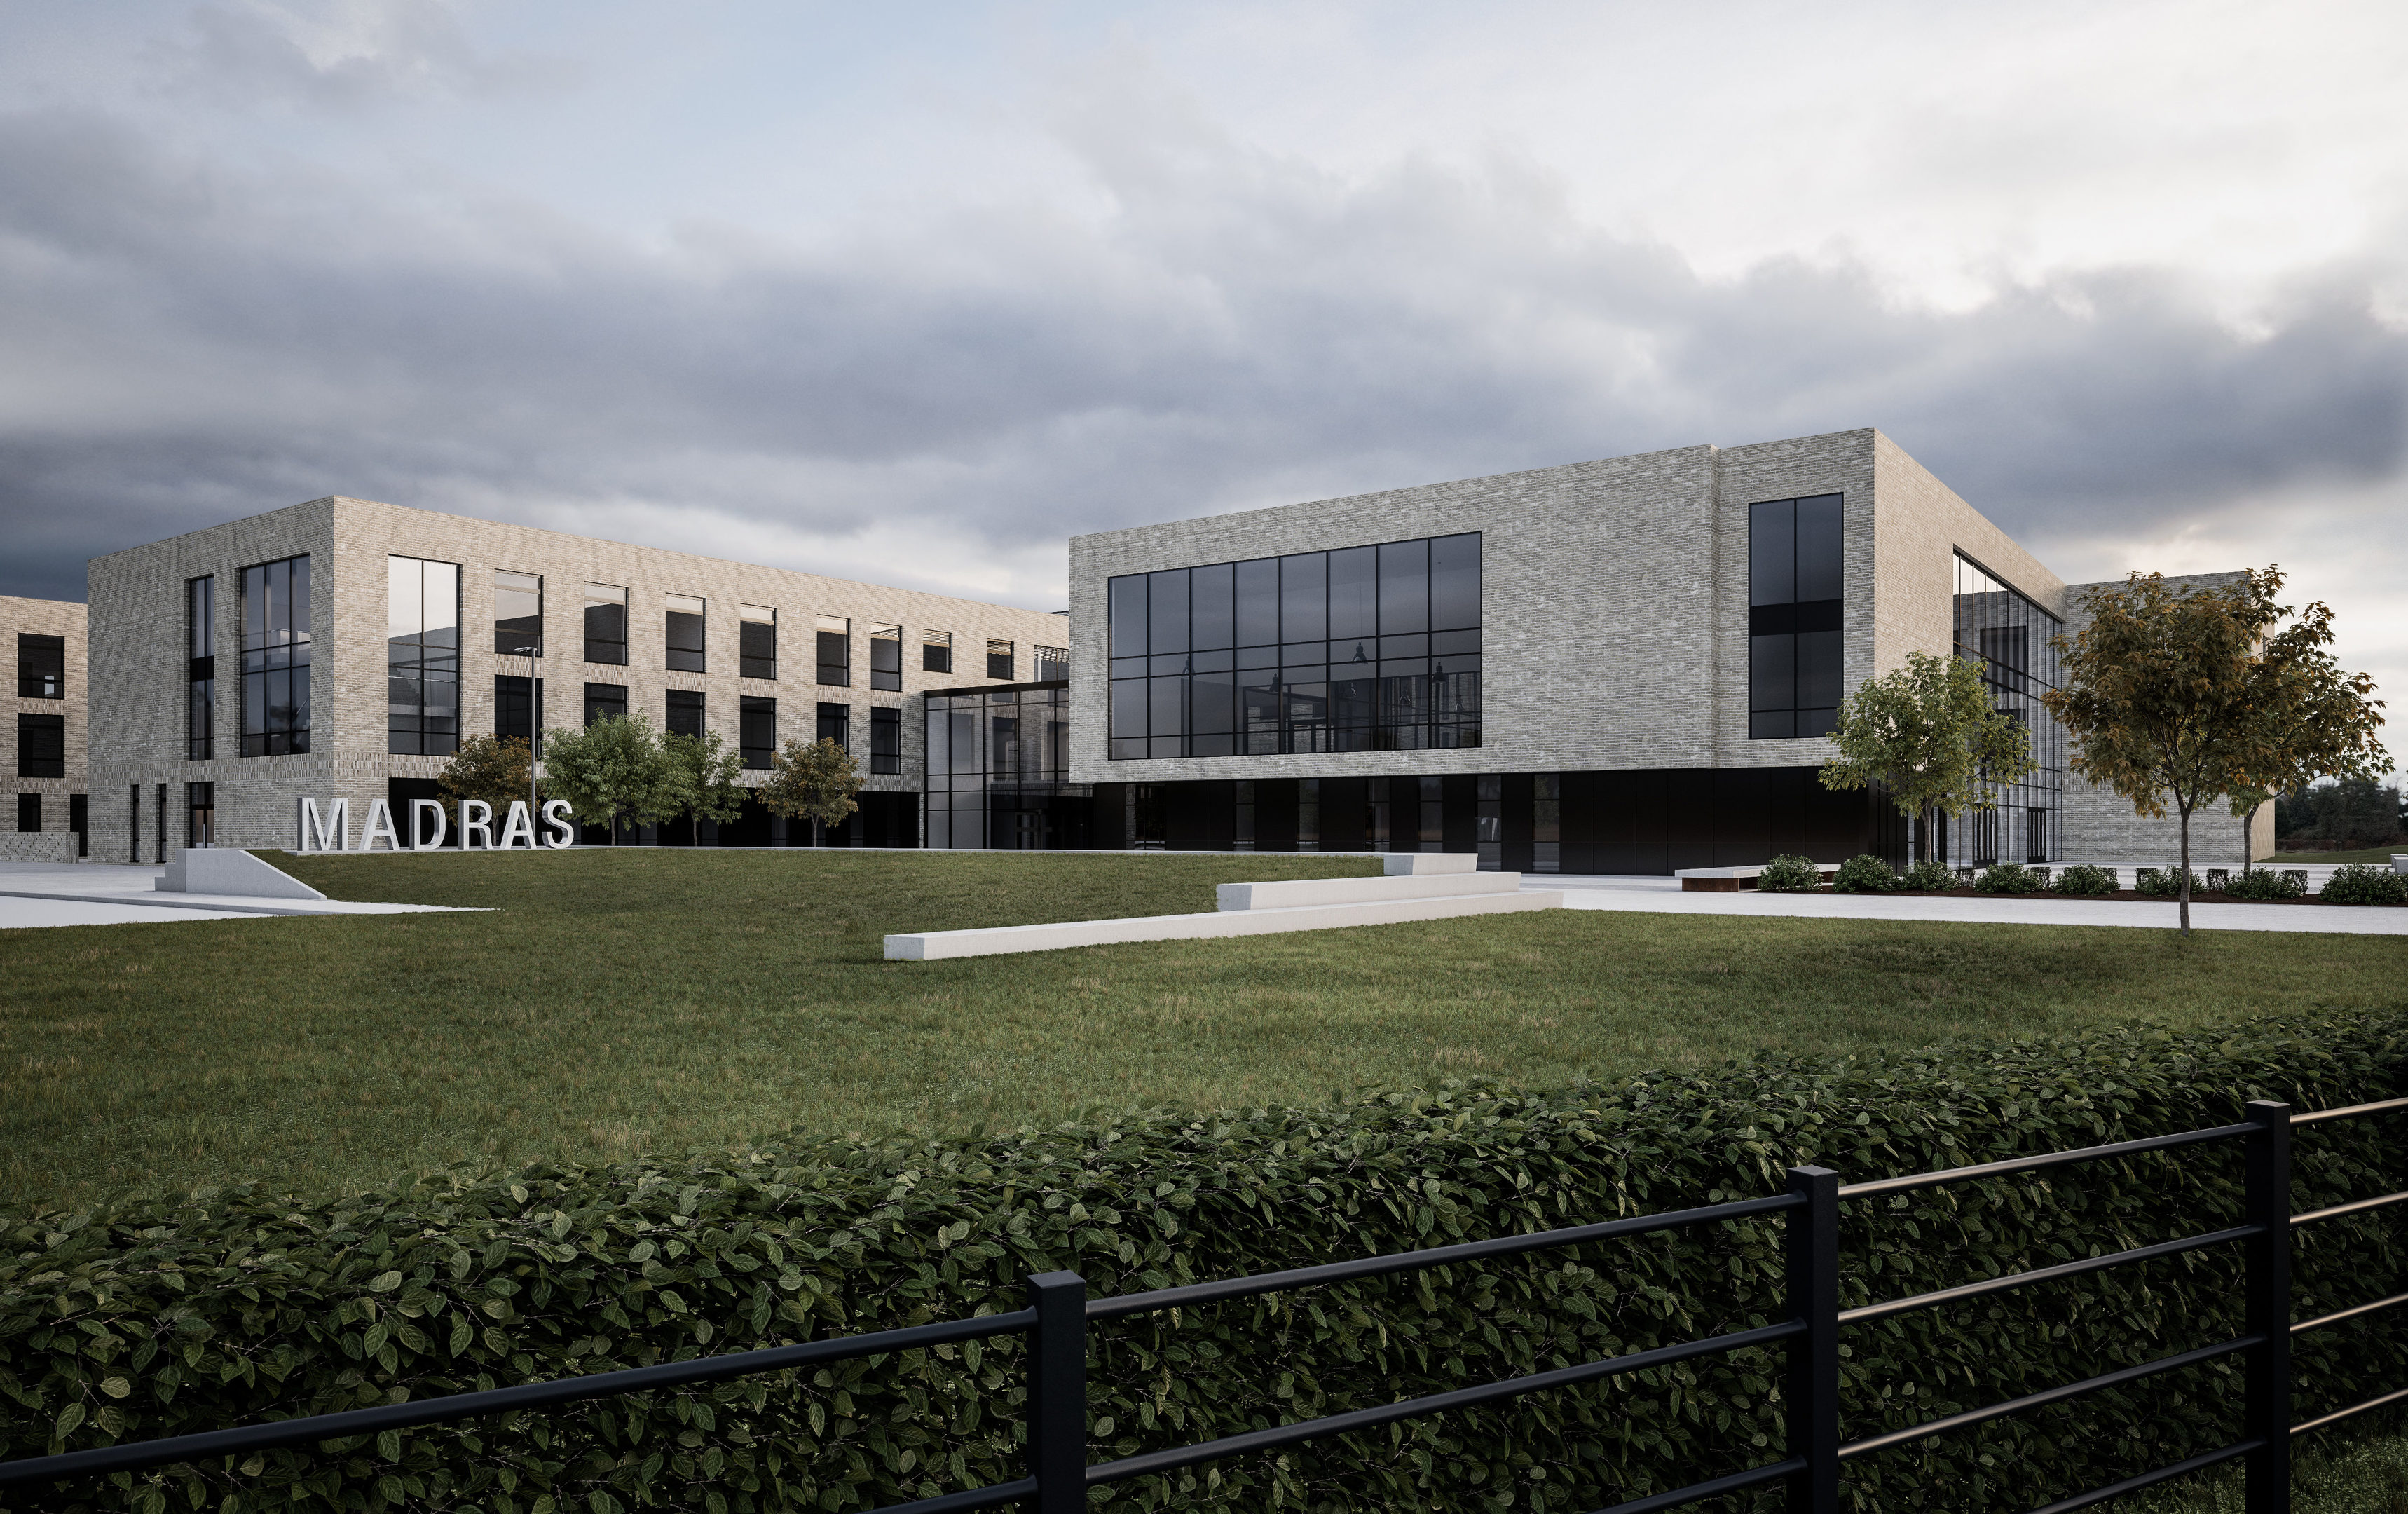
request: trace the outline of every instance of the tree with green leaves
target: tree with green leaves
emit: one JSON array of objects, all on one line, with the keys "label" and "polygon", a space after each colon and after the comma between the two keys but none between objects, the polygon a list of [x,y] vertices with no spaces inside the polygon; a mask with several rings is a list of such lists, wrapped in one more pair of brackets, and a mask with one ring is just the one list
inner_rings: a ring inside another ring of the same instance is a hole
[{"label": "tree with green leaves", "polygon": [[445,797],[448,822],[458,827],[461,800],[477,800],[492,804],[496,816],[506,815],[510,801],[529,801],[534,798],[533,763],[529,743],[525,738],[480,735],[465,740],[437,779],[438,789]]},{"label": "tree with green leaves", "polygon": [[580,731],[558,728],[546,733],[545,782],[554,797],[566,800],[580,821],[608,827],[614,846],[621,823],[652,824],[679,812],[681,778],[650,723],[641,715],[609,715]]},{"label": "tree with green leaves", "polygon": [[814,844],[821,843],[823,829],[841,824],[859,808],[854,797],[863,786],[852,756],[834,741],[824,738],[812,743],[790,739],[774,760],[772,776],[758,791],[763,803],[773,815],[809,819],[814,827]]},{"label": "tree with green leaves", "polygon": [[1936,815],[1959,815],[1993,803],[1995,788],[2016,782],[2033,769],[2025,725],[1997,709],[1977,660],[1914,652],[1904,667],[1865,683],[1841,704],[1830,738],[1836,751],[1820,771],[1822,785],[1837,792],[1878,785],[1910,821],[1922,821],[1925,836],[1936,834]]},{"label": "tree with green leaves", "polygon": [[681,814],[690,820],[690,840],[699,845],[699,826],[705,819],[724,825],[740,816],[748,791],[738,781],[741,771],[740,751],[727,745],[719,732],[706,730],[700,736],[670,732],[662,739],[665,757],[677,774],[677,795],[673,814]]},{"label": "tree with green leaves", "polygon": [[2299,612],[2275,601],[2284,577],[2272,567],[2228,584],[2178,588],[2157,574],[2130,573],[2124,586],[2093,592],[2088,624],[2072,640],[2058,636],[2066,685],[2042,697],[2078,743],[2071,770],[2130,800],[2139,815],[2161,818],[2171,803],[2179,817],[2179,930],[2190,933],[2190,816],[2204,805],[2283,791],[2318,774],[2387,771],[2388,760],[2375,736],[2382,722],[2370,676],[2343,673],[2329,653],[2331,612],[2319,602]]}]

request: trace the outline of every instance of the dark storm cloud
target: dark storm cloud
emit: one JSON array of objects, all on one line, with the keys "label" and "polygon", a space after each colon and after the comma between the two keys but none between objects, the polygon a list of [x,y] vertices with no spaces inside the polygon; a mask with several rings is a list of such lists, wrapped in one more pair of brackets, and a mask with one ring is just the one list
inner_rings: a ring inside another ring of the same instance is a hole
[{"label": "dark storm cloud", "polygon": [[80,597],[85,556],[333,491],[574,527],[580,504],[626,519],[695,507],[837,539],[873,519],[1015,551],[1083,529],[1670,446],[1879,425],[2010,529],[2145,524],[2287,483],[2379,479],[2399,468],[2408,400],[2408,339],[2371,313],[2375,268],[2330,268],[2298,284],[2262,334],[2243,338],[2151,268],[2071,274],[1956,314],[1897,307],[1861,269],[1774,262],[1734,282],[1702,281],[1663,249],[1598,235],[1514,171],[1453,172],[1408,162],[1375,179],[1345,182],[1183,129],[1071,132],[1111,210],[1087,219],[1024,204],[856,230],[797,248],[725,228],[690,227],[664,252],[520,205],[401,207],[298,166],[271,177],[206,166],[100,114],[0,117],[0,304],[8,321],[0,416],[0,501],[13,541],[0,592]]}]

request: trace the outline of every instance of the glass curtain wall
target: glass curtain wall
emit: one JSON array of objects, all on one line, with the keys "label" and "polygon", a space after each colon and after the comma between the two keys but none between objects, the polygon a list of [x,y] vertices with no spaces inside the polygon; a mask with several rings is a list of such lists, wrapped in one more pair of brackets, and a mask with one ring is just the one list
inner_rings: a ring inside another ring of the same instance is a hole
[{"label": "glass curtain wall", "polygon": [[1111,671],[1109,751],[1112,759],[1468,748],[1481,744],[1481,536],[1467,534],[1115,577],[1110,586]]},{"label": "glass curtain wall", "polygon": [[186,581],[187,656],[187,759],[208,759],[214,757],[214,576],[205,576]]},{"label": "glass curtain wall", "polygon": [[2053,641],[2063,629],[2058,619],[1961,555],[1955,562],[1954,638],[1956,655],[1977,662],[1996,709],[2025,726],[2035,770],[2020,783],[1993,786],[1994,807],[1967,815],[1943,838],[1944,854],[1955,866],[1985,866],[1996,861],[2051,862],[2063,858],[2062,797],[2068,742],[2063,728],[2040,702],[2042,694],[2061,685],[2060,660]]},{"label": "glass curtain wall", "polygon": [[310,660],[311,645],[310,558],[303,555],[245,569],[243,587],[243,757],[306,755],[310,751]]},{"label": "glass curtain wall", "polygon": [[1843,566],[1842,496],[1828,495],[1787,500],[1758,502],[1750,506],[1749,738],[1784,739],[1829,735],[1843,687]]},{"label": "glass curtain wall", "polygon": [[934,692],[927,696],[925,764],[926,846],[957,848],[1027,848],[1082,844],[1073,809],[1084,811],[1090,788],[1068,783],[1069,711],[1067,687],[1034,687]]},{"label": "glass curtain wall", "polygon": [[459,736],[460,640],[460,569],[458,565],[395,555],[388,557],[388,706],[389,753],[400,755],[449,756],[457,750]]}]

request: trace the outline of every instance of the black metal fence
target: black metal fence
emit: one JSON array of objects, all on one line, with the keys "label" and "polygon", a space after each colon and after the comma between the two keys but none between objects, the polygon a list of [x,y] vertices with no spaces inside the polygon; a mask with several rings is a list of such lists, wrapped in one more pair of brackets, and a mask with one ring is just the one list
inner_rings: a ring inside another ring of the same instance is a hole
[{"label": "black metal fence", "polygon": [[[2408,1190],[2297,1215],[2288,1212],[2290,1132],[2298,1126],[2408,1109],[2408,1097],[2298,1115],[2280,1103],[2254,1102],[2241,1123],[1851,1186],[1819,1166],[1790,1168],[1785,1193],[1649,1216],[1091,1300],[1075,1272],[1030,1275],[1026,1307],[1008,1313],[0,1464],[0,1487],[50,1483],[779,1371],[1010,1334],[1028,1336],[1030,1377],[1027,1475],[1012,1481],[888,1507],[875,1514],[946,1514],[1019,1505],[1030,1514],[1081,1514],[1092,1488],[1753,1347],[1786,1343],[1786,1454],[1781,1459],[1609,1507],[1596,1514],[1646,1514],[1781,1481],[1792,1514],[1837,1514],[1841,1468],[1853,1459],[2229,1355],[2244,1353],[2243,1437],[2218,1449],[2047,1505],[2030,1514],[2066,1514],[2237,1459],[2245,1462],[2248,1514],[2288,1511],[2291,1439],[2408,1397],[2406,1387],[2295,1425],[2290,1420],[2290,1339],[2408,1301],[2404,1292],[2294,1323],[2289,1318],[2289,1233],[2297,1227],[2408,1201]],[[1101,1320],[1774,1213],[1786,1213],[1786,1287],[1793,1318],[1770,1325],[1098,1464],[1089,1462],[1085,1382],[1089,1326]],[[2228,1244],[2244,1247],[2245,1323],[2241,1336],[1910,1427],[1843,1443],[1840,1437],[1840,1331],[1853,1325]],[[1845,1310],[1839,1308],[1838,1242],[1842,1201],[2231,1140],[2245,1145],[2244,1223],[2199,1234]]]}]

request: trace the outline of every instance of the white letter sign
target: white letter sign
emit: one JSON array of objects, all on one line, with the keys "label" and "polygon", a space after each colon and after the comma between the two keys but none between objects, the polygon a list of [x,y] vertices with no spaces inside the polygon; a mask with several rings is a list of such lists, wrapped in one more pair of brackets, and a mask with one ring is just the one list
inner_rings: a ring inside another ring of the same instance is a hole
[{"label": "white letter sign", "polygon": [[364,852],[372,851],[377,838],[384,838],[389,851],[400,851],[403,847],[387,800],[378,799],[371,800],[365,821],[361,840],[361,848]]},{"label": "white letter sign", "polygon": [[493,810],[491,804],[483,800],[468,800],[461,803],[461,849],[492,849],[494,844],[492,828]]},{"label": "white letter sign", "polygon": [[536,845],[532,818],[527,801],[512,800],[509,807],[499,844],[502,849],[509,849],[519,844],[522,838],[527,849],[534,849]]},{"label": "white letter sign", "polygon": [[315,851],[347,851],[348,799],[340,798],[332,800],[322,816],[315,800],[304,796],[298,801],[298,851],[305,853]]},{"label": "white letter sign", "polygon": [[566,849],[574,844],[576,831],[567,815],[571,808],[568,801],[561,799],[544,802],[542,810],[543,820],[552,832],[545,844],[553,849]]},{"label": "white letter sign", "polygon": [[[414,851],[440,848],[447,838],[449,824],[445,810],[439,802],[432,800],[420,799],[411,800],[411,846]],[[431,840],[426,837],[425,818],[431,813],[434,822],[434,832]]]}]

